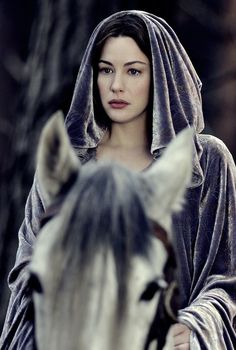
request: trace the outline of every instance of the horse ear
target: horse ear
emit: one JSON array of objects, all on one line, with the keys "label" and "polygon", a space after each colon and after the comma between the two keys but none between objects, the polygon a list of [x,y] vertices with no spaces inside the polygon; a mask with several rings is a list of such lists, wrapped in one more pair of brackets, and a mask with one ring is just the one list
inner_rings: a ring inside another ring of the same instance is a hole
[{"label": "horse ear", "polygon": [[79,161],[70,143],[70,141],[64,125],[64,118],[62,112],[58,111],[50,118],[43,129],[39,142],[37,157],[37,174],[40,187],[43,193],[42,193],[47,203],[50,204],[59,193],[64,185],[71,179],[72,175],[78,172]]},{"label": "horse ear", "polygon": [[151,220],[157,222],[168,232],[170,232],[172,215],[175,212],[181,210],[184,200],[185,191],[191,180],[193,163],[193,130],[190,128],[186,128],[177,135],[176,137],[165,150],[162,155],[147,171],[143,173],[143,177],[146,195],[144,199],[147,210],[147,214]]}]

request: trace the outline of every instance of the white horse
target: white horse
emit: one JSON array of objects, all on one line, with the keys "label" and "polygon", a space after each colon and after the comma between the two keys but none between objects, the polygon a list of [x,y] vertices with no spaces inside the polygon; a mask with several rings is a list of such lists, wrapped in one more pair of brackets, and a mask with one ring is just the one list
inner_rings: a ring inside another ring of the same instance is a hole
[{"label": "white horse", "polygon": [[[165,279],[165,273],[168,269],[169,253],[169,244],[166,239],[171,243],[171,219],[173,212],[180,210],[183,202],[185,190],[190,181],[192,172],[192,131],[188,129],[181,133],[167,148],[159,160],[154,162],[150,168],[140,173],[132,172],[115,163],[90,161],[82,167],[70,144],[61,116],[55,115],[47,124],[42,134],[38,154],[38,165],[37,174],[40,187],[47,207],[41,230],[37,239],[30,268],[35,314],[36,343],[38,350],[130,350],[159,349],[163,340],[150,338],[150,330],[156,316],[161,295],[168,285]],[[164,338],[167,332],[159,332]],[[165,240],[159,238],[164,235]]]}]

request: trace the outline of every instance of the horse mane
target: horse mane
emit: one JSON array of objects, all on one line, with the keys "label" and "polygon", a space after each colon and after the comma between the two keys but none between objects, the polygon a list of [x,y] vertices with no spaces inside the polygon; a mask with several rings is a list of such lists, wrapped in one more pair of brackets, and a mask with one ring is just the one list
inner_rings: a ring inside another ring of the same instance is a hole
[{"label": "horse mane", "polygon": [[[107,259],[107,253],[111,251],[115,261],[119,306],[117,304],[118,318],[121,318],[126,305],[126,287],[130,264],[130,258],[134,255],[141,255],[147,258],[150,240],[151,224],[146,215],[145,210],[139,192],[139,182],[138,175],[132,173],[128,170],[116,164],[108,162],[96,162],[90,161],[81,168],[76,181],[70,191],[76,198],[68,224],[59,241],[60,249],[63,250],[62,259],[62,268],[66,270],[60,275],[61,280],[58,283],[58,292],[61,286],[66,285],[65,280],[69,278],[66,269],[70,266],[76,266],[73,271],[78,271],[78,276],[74,279],[86,280],[86,276],[90,273],[89,269],[94,259],[95,254],[99,249],[103,247],[104,257],[104,267]],[[86,296],[86,290],[84,292]]]}]

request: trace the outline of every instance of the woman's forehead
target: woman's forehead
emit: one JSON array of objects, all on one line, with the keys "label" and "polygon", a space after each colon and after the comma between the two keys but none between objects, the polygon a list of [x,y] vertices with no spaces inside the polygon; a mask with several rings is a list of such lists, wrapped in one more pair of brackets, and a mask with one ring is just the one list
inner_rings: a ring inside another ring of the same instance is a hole
[{"label": "woman's forehead", "polygon": [[102,49],[100,57],[101,60],[111,61],[116,60],[125,62],[139,61],[145,63],[149,63],[149,59],[148,58],[141,50],[133,38],[126,36],[120,36],[118,37],[111,37],[106,40]]}]

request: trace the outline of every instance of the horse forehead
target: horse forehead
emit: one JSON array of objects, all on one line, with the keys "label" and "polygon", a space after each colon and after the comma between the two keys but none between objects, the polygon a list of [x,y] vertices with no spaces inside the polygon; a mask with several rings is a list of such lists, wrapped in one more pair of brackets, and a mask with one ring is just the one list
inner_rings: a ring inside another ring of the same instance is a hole
[{"label": "horse forehead", "polygon": [[[167,258],[167,252],[163,243],[158,238],[151,238],[151,242],[148,251],[146,255],[135,255],[131,256],[128,283],[128,291],[129,297],[133,298],[133,293],[137,294],[141,293],[148,283],[157,277],[163,275],[163,271]],[[111,298],[117,298],[117,286],[118,282],[116,276],[116,264],[114,256],[111,249],[107,253],[106,263],[104,266],[104,253],[101,248],[97,252],[94,258],[94,263],[93,274],[91,274],[91,278],[93,278],[93,284],[101,284],[101,276],[103,276],[103,280],[107,285],[107,291]],[[136,298],[133,299],[135,302]],[[106,287],[102,286],[106,289]]]},{"label": "horse forehead", "polygon": [[146,283],[163,274],[163,269],[167,259],[167,252],[165,247],[163,243],[159,239],[155,238],[151,238],[151,243],[148,252],[147,256],[143,256],[137,255],[132,258],[131,262],[131,266],[130,277],[129,276],[131,286],[138,285],[143,285]]},{"label": "horse forehead", "polygon": [[[148,251],[146,255],[135,255],[131,256],[130,263],[130,267],[128,283],[132,289],[134,285],[138,286],[139,285],[141,286],[155,278],[163,274],[163,270],[165,263],[167,259],[167,252],[163,243],[159,239],[155,238],[151,238],[151,242]],[[101,284],[101,276],[104,283],[104,278],[115,295],[117,290],[116,264],[120,262],[115,261],[114,255],[111,248],[106,253],[106,259],[105,261],[103,248],[97,250],[96,254],[94,256],[93,269],[93,273],[91,274],[91,278],[95,284]]]},{"label": "horse forehead", "polygon": [[[116,276],[115,271],[115,263],[114,256],[110,248],[107,252],[101,247],[101,248],[97,250],[94,256],[93,265],[93,273],[91,274],[91,278],[93,278],[93,282],[99,284],[101,283],[101,279],[102,279],[104,283],[105,282],[109,284],[110,288],[113,287],[113,292],[117,286]],[[104,281],[104,277],[106,280]]]}]

